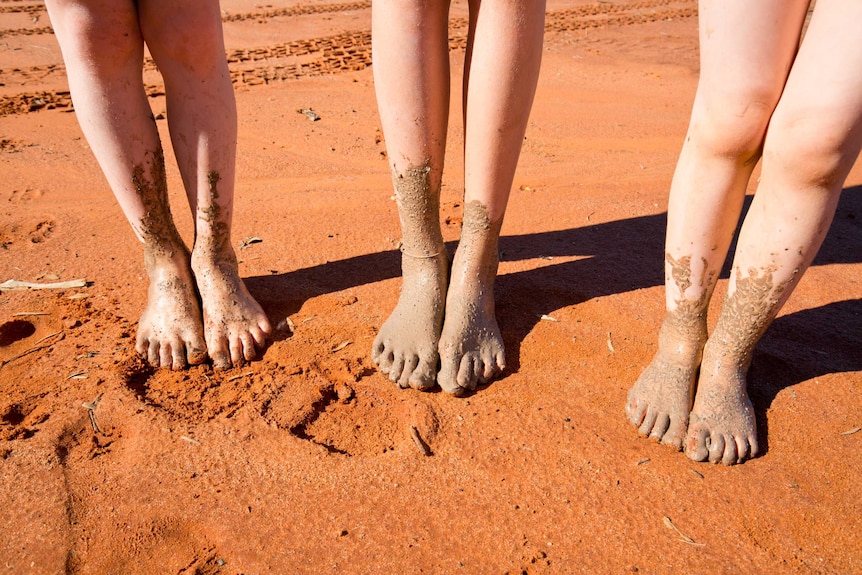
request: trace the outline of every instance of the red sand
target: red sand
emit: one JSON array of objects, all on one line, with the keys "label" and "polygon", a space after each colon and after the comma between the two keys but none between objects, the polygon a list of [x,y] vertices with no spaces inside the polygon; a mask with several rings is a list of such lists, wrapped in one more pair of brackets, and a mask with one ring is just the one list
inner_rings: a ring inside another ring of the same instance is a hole
[{"label": "red sand", "polygon": [[[289,317],[296,330],[282,330],[261,361],[223,373],[199,366],[186,372],[151,371],[133,356],[133,335],[147,292],[140,248],[107,187],[70,108],[62,60],[42,4],[29,0],[0,0],[0,278],[42,282],[86,278],[84,289],[1,292],[0,308],[0,573],[152,574],[375,573],[862,573],[860,454],[862,419],[862,165],[854,168],[823,251],[758,349],[750,376],[765,455],[738,467],[703,465],[638,436],[623,414],[626,391],[652,356],[663,309],[662,262],[666,196],[697,81],[696,2],[659,0],[587,4],[574,0],[549,1],[544,66],[503,234],[497,308],[511,366],[505,377],[467,399],[396,389],[369,361],[372,337],[396,302],[399,287],[398,224],[374,97],[370,64],[370,2],[255,5],[247,0],[224,1],[226,40],[236,83],[240,122],[234,245],[251,236],[264,240],[239,251],[242,275],[275,324]],[[446,240],[457,239],[461,209],[461,130],[457,105],[452,116],[442,212]],[[167,152],[175,218],[188,241],[191,227],[178,175]],[[463,69],[464,2],[453,7],[453,76]],[[164,112],[161,79],[151,65],[145,75],[155,113]],[[412,425],[432,451],[426,457],[411,437]],[[85,402],[97,400],[95,433]],[[310,107],[321,117],[316,123],[296,111]],[[713,312],[727,284],[721,280]]]}]

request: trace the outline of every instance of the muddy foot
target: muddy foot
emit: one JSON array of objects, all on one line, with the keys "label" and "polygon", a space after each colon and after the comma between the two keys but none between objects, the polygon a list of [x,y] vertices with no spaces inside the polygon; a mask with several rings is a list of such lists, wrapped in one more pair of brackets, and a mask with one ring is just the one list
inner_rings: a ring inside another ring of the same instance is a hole
[{"label": "muddy foot", "polygon": [[474,391],[479,383],[486,383],[501,374],[505,367],[505,357],[504,346],[494,312],[493,294],[468,294],[462,289],[454,289],[450,288],[447,298],[446,319],[439,345],[441,368],[437,376],[437,380],[443,390],[457,396],[462,396]]},{"label": "muddy foot", "polygon": [[257,358],[272,330],[269,320],[261,307],[248,292],[237,271],[235,263],[229,262],[216,263],[193,255],[192,265],[202,303],[204,332],[208,353],[215,369],[227,369]]},{"label": "muddy foot", "polygon": [[659,349],[652,361],[629,391],[625,412],[640,433],[668,445],[682,449],[688,424],[706,327],[696,330],[690,328],[687,332],[689,337],[682,336],[675,327],[676,322],[672,319],[665,321],[659,337]]},{"label": "muddy foot", "polygon": [[735,365],[726,365],[710,360],[708,354],[705,358],[692,411],[685,446],[686,455],[696,461],[722,462],[727,465],[740,463],[759,454],[754,411],[746,389],[745,369]]},{"label": "muddy foot", "polygon": [[495,315],[494,286],[498,264],[497,246],[502,222],[490,223],[484,206],[476,202],[470,202],[465,207],[462,235],[453,264],[453,269],[446,301],[445,319],[439,345],[441,367],[436,379],[443,390],[459,397],[475,390],[479,383],[486,383],[501,374],[505,367],[504,345]]},{"label": "muddy foot", "polygon": [[435,386],[438,358],[438,343],[443,320],[444,300],[447,285],[448,263],[446,252],[440,253],[432,257],[416,257],[405,252],[402,257],[403,286],[397,306],[380,330],[373,343],[372,358],[381,371],[402,388],[410,387],[420,390],[426,390]]},{"label": "muddy foot", "polygon": [[691,407],[696,368],[680,365],[670,361],[659,352],[629,391],[626,410],[629,419],[641,434],[681,450],[689,420],[689,411]]},{"label": "muddy foot", "polygon": [[135,348],[152,366],[179,370],[187,366],[203,363],[207,356],[200,309],[187,254],[178,252],[174,257],[146,257],[147,270],[150,278],[147,306],[139,321]]}]

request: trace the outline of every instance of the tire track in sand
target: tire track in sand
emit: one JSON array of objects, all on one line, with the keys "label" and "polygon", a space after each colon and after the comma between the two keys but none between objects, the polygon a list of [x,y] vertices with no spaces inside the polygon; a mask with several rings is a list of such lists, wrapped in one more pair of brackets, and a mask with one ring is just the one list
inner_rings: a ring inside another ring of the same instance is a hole
[{"label": "tire track in sand", "polygon": [[[236,86],[251,86],[366,69],[371,65],[371,30],[361,30],[255,48],[229,50],[226,54],[232,81]],[[570,9],[550,12],[546,16],[546,31],[560,33],[596,28],[633,26],[665,20],[691,18],[697,15],[696,0],[643,0],[621,4],[590,4]],[[0,116],[34,112],[42,109],[67,108],[71,106],[69,91],[26,92],[0,97]],[[226,22],[365,9],[371,8],[369,1],[317,6],[303,6],[224,16]],[[0,69],[0,86],[23,86],[48,80],[61,81],[66,72],[62,64],[26,68]],[[458,51],[466,48],[468,21],[463,18],[452,18],[449,27],[450,50]],[[147,94],[152,97],[164,94],[162,85],[147,85]],[[146,60],[144,71],[153,71],[157,69],[153,60]],[[0,5],[0,10],[18,7]]]}]

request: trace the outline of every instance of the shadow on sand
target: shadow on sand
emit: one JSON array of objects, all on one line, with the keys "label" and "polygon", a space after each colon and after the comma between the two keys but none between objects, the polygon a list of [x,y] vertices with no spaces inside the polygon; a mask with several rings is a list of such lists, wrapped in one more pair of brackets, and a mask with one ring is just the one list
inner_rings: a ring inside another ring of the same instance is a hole
[{"label": "shadow on sand", "polygon": [[[584,258],[498,277],[496,288],[498,318],[506,345],[509,372],[519,370],[520,345],[542,315],[598,297],[663,285],[663,248],[666,214],[662,213],[565,230],[502,237],[499,243],[503,261],[518,261],[540,258]],[[857,299],[833,303],[777,318],[758,348],[751,372],[752,394],[760,421],[778,391],[796,383],[828,373],[862,370],[862,300]],[[358,256],[278,275],[252,277],[246,280],[247,286],[273,319],[278,319],[296,313],[307,299],[397,277],[400,273],[400,253],[392,250]],[[832,227],[813,265],[862,263],[862,186],[844,189]],[[728,277],[729,263],[721,276]],[[449,244],[450,255],[456,246]],[[751,204],[748,196],[744,210]]]}]

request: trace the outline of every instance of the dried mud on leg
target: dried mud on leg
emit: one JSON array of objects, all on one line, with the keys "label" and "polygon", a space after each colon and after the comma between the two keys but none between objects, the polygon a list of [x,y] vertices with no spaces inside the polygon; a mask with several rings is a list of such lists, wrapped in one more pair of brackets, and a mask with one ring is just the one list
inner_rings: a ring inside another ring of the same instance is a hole
[{"label": "dried mud on leg", "polygon": [[430,174],[431,169],[427,162],[421,166],[408,168],[402,175],[393,168],[393,181],[402,229],[402,270],[403,282],[398,302],[395,309],[380,329],[372,348],[372,359],[382,372],[402,388],[411,387],[424,391],[435,386],[438,358],[438,343],[442,326],[448,269],[448,259],[443,242],[439,221],[439,186],[432,185]]},{"label": "dried mud on leg", "polygon": [[681,449],[685,438],[703,346],[707,338],[706,314],[715,273],[707,271],[705,259],[704,269],[698,284],[702,291],[698,299],[686,299],[684,295],[687,289],[692,286],[691,255],[676,259],[666,252],[666,261],[669,266],[670,275],[680,295],[675,308],[667,311],[659,335],[658,349],[653,359],[629,391],[626,407],[627,416],[640,433],[668,445]]},{"label": "dried mud on leg", "polygon": [[756,269],[748,269],[749,275],[743,278],[737,269],[736,289],[726,300],[714,332],[705,347],[704,358],[686,441],[686,453],[691,459],[731,465],[756,456],[759,452],[754,411],[748,395],[746,374],[752,358],[754,347],[778,311],[780,297],[787,286],[787,282],[774,286],[773,275],[775,268],[770,266],[759,273]]}]

